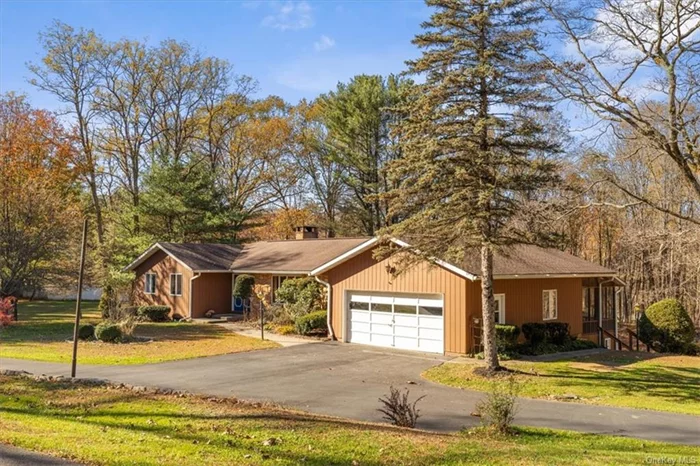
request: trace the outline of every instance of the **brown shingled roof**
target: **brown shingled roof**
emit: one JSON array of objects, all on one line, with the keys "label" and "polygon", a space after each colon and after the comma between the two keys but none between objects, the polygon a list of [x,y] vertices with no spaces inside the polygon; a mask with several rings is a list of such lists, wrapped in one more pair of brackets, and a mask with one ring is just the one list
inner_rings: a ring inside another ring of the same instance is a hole
[{"label": "brown shingled roof", "polygon": [[185,264],[193,270],[227,270],[236,257],[241,253],[241,246],[229,244],[205,243],[176,243],[160,242],[159,245],[169,253]]},{"label": "brown shingled roof", "polygon": [[268,272],[300,272],[307,273],[366,242],[372,238],[362,237],[360,238],[346,238],[312,239],[281,241],[269,241],[257,242],[245,245],[241,254],[236,257],[231,267],[234,271],[263,273]]},{"label": "brown shingled roof", "polygon": [[[544,248],[532,245],[514,245],[494,254],[494,277],[503,276],[516,276],[524,277],[536,275],[596,275],[607,276],[616,274],[613,270],[604,267],[559,250],[550,248]],[[478,276],[481,276],[480,257],[479,251],[475,250],[469,254],[463,266],[464,270]]]}]

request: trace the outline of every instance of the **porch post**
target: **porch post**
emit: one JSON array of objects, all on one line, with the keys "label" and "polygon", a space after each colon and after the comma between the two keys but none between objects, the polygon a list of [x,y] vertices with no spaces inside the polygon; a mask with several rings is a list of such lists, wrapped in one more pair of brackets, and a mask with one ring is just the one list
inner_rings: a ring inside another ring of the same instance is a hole
[{"label": "porch post", "polygon": [[598,326],[599,346],[603,348],[603,338],[602,325],[603,303],[603,289],[602,285],[603,281],[599,279],[598,288],[599,286],[599,295],[598,306],[599,304],[598,313]]}]

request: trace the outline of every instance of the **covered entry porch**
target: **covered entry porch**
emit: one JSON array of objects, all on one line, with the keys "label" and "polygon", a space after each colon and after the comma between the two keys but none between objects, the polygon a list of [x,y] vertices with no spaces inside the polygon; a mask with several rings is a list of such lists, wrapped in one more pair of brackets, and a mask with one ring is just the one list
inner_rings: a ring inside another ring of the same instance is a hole
[{"label": "covered entry porch", "polygon": [[620,349],[618,343],[618,316],[624,302],[624,282],[617,278],[585,278],[583,282],[582,327],[583,338],[598,342],[599,346],[611,349]]}]

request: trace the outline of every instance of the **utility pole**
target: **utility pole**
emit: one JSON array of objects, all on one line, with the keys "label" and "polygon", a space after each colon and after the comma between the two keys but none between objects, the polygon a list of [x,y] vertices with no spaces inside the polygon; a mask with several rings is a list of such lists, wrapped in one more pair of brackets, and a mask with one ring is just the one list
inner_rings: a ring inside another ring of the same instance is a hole
[{"label": "utility pole", "polygon": [[85,261],[88,221],[85,217],[83,225],[80,266],[79,273],[75,320],[73,336],[73,350],[72,354],[71,377],[75,379],[76,375],[77,354],[79,330],[81,314],[81,301],[83,282],[83,277]]}]

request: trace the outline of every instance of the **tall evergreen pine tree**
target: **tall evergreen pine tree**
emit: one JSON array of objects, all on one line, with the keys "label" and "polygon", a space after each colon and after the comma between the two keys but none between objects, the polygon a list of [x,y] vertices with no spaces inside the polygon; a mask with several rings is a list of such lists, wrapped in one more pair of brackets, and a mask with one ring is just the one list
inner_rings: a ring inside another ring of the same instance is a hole
[{"label": "tall evergreen pine tree", "polygon": [[[462,263],[468,255],[480,252],[484,345],[485,360],[491,372],[499,369],[495,335],[493,281],[493,253],[497,248],[518,243],[530,242],[528,232],[518,229],[515,219],[522,214],[524,200],[557,182],[556,166],[542,156],[558,151],[557,143],[549,141],[539,119],[550,110],[543,83],[544,64],[536,60],[532,51],[540,46],[535,29],[542,18],[533,2],[528,0],[426,0],[436,10],[412,42],[423,50],[421,57],[408,63],[410,74],[425,77],[424,83],[417,86],[405,106],[399,109],[406,117],[397,129],[401,134],[404,156],[389,167],[390,176],[399,182],[399,187],[388,194],[391,204],[390,215],[403,220],[387,232],[406,239],[422,257],[438,257]],[[403,267],[420,258],[415,255],[403,255]]]}]

